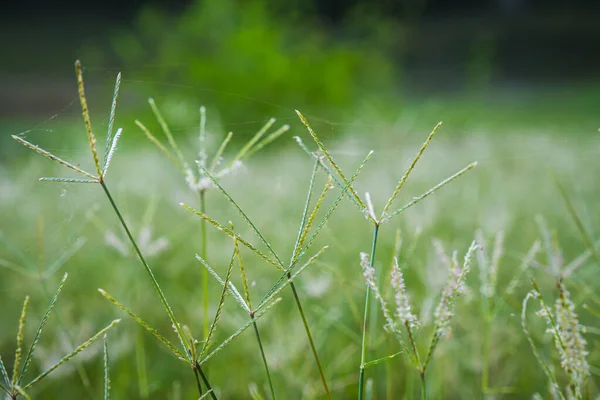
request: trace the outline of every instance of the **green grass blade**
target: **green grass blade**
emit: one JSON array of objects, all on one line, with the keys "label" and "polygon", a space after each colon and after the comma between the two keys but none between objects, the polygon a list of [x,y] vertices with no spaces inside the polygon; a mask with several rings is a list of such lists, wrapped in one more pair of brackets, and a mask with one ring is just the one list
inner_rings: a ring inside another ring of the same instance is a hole
[{"label": "green grass blade", "polygon": [[296,256],[300,249],[301,245],[301,239],[305,231],[308,215],[314,187],[314,183],[317,170],[318,166],[318,161],[316,161],[310,178],[309,187],[307,195],[301,221],[296,240],[294,247],[293,253],[290,262],[291,265],[295,260]]},{"label": "green grass blade", "polygon": [[272,260],[266,255],[257,249],[252,245],[248,242],[238,236],[233,232],[229,229],[225,227],[205,214],[183,203],[180,203],[181,206],[200,217],[214,226],[219,230],[223,232],[232,238],[235,238],[246,247],[251,250],[268,263],[283,271],[284,270],[282,266],[276,262]]},{"label": "green grass blade", "polygon": [[80,102],[81,104],[82,112],[88,136],[88,140],[96,168],[99,180],[102,180],[102,171],[99,160],[98,153],[96,147],[96,139],[94,134],[92,130],[88,106],[85,94],[82,66],[78,59],[75,64],[77,79],[77,84]]},{"label": "green grass blade", "polygon": [[9,379],[7,371],[1,357],[0,355],[0,372],[9,389],[11,386],[11,380]]},{"label": "green grass blade", "polygon": [[200,115],[199,138],[199,147],[200,161],[204,167],[206,165],[207,151],[206,144],[207,140],[206,127],[206,108],[203,106],[201,106],[199,112],[200,110]]},{"label": "green grass blade", "polygon": [[68,277],[68,273],[65,273],[47,308],[45,313],[37,329],[33,340],[24,360],[23,368],[21,372],[17,381],[18,384],[21,384],[22,380],[27,372],[31,362],[35,349],[40,337],[44,327],[50,315],[66,281]]},{"label": "green grass blade", "polygon": [[205,354],[208,349],[217,327],[219,320],[220,316],[222,312],[226,296],[230,282],[231,275],[235,259],[236,254],[234,250],[231,259],[230,264],[229,264],[221,295],[215,316],[207,336],[200,354],[201,359]]},{"label": "green grass blade", "polygon": [[17,385],[14,388],[17,392],[27,400],[31,400],[31,397],[26,393],[24,389]]},{"label": "green grass blade", "polygon": [[234,240],[234,247],[236,255],[238,259],[238,263],[239,265],[241,278],[246,302],[249,309],[253,309],[251,304],[249,287],[248,283],[247,276],[243,263],[243,259],[242,259],[239,247],[237,240]]},{"label": "green grass blade", "polygon": [[228,200],[234,207],[246,222],[252,229],[267,248],[281,267],[284,265],[279,258],[276,253],[272,248],[270,244],[264,237],[256,226],[242,209],[229,194],[207,170],[200,165],[200,168],[219,190]]},{"label": "green grass blade", "polygon": [[245,302],[243,298],[236,287],[231,283],[225,286],[225,281],[214,271],[202,257],[196,254],[196,258],[209,272],[221,285],[224,289],[226,286],[230,293],[234,298],[246,312],[251,313],[251,310]]},{"label": "green grass blade", "polygon": [[149,98],[148,101],[154,114],[166,137],[170,145],[182,166],[186,169],[190,169],[189,168],[181,151],[174,139],[172,134],[162,115],[158,109],[155,102],[153,98]]},{"label": "green grass blade", "polygon": [[44,274],[47,278],[50,276],[63,266],[85,245],[86,239],[82,237],[78,237],[72,247],[61,253],[58,259],[56,260],[45,269]]},{"label": "green grass blade", "polygon": [[576,226],[585,244],[589,251],[595,258],[596,262],[600,263],[600,256],[597,251],[594,241],[590,235],[585,228],[574,207],[564,187],[554,173],[552,175],[556,185],[568,211]]},{"label": "green grass blade", "polygon": [[110,166],[113,157],[117,147],[117,145],[122,133],[122,128],[119,128],[116,133],[112,142],[112,144],[108,153],[107,154],[105,162],[103,168],[103,172],[104,176],[105,176]]},{"label": "green grass blade", "polygon": [[430,195],[434,193],[452,181],[477,166],[477,162],[473,162],[467,166],[451,176],[447,178],[438,184],[419,196],[414,198],[408,203],[399,209],[393,212],[384,218],[383,221],[388,221],[395,216],[403,212],[412,206],[416,204]]},{"label": "green grass blade", "polygon": [[113,321],[107,326],[79,346],[73,351],[65,356],[55,364],[42,373],[23,388],[25,391],[43,379],[59,367],[67,362],[86,348],[94,342],[101,337],[108,331],[121,321],[118,319]]},{"label": "green grass blade", "polygon": [[117,75],[112,99],[109,120],[107,136],[105,147],[104,158],[103,157],[104,162],[102,168],[104,171],[108,168],[110,148],[114,146],[112,135],[114,124],[116,112],[117,101],[119,93],[121,82],[121,75],[120,71]]},{"label": "green grass blade", "polygon": [[[325,250],[327,250],[328,246],[324,246],[304,264],[294,272],[294,274],[288,279],[288,275],[292,270],[294,266],[290,266],[281,276],[278,280],[271,288],[263,298],[257,307],[254,311],[255,312],[259,310],[272,299],[276,296],[288,285],[292,283],[294,279],[302,273],[307,267],[311,265],[316,261],[319,256],[323,254]],[[286,280],[284,284],[280,286],[280,284],[285,280]]]},{"label": "green grass blade", "polygon": [[297,260],[299,256],[301,248],[305,243],[311,228],[315,220],[316,216],[322,205],[326,195],[332,186],[331,183],[331,179],[329,179],[319,197],[307,221],[301,236],[297,247],[294,252],[294,257],[291,263],[292,266]]},{"label": "green grass blade", "polygon": [[43,149],[38,146],[31,143],[18,136],[12,134],[12,138],[23,145],[48,158],[65,166],[81,174],[90,178],[91,180],[98,181],[98,177],[93,175],[74,165],[58,157]]},{"label": "green grass blade", "polygon": [[20,260],[21,264],[31,271],[35,270],[36,267],[34,263],[30,261],[28,257],[23,253],[17,245],[13,242],[0,230],[0,242],[3,243],[6,248],[16,257]]},{"label": "green grass blade", "polygon": [[392,359],[401,354],[402,354],[402,351],[401,351],[394,354],[371,361],[364,364],[364,368],[368,368],[368,367],[376,365],[380,363],[388,361]]},{"label": "green grass blade", "polygon": [[22,353],[22,347],[24,334],[24,330],[28,308],[30,296],[26,296],[24,302],[21,315],[19,321],[19,326],[16,343],[17,343],[15,354],[15,358],[14,362],[11,386],[14,387],[17,385],[19,376],[19,370],[21,361]]},{"label": "green grass blade", "polygon": [[135,124],[143,131],[147,138],[161,150],[171,161],[177,168],[181,170],[182,173],[186,173],[184,166],[178,159],[175,155],[174,155],[151,133],[149,129],[138,120],[135,120]]},{"label": "green grass blade", "polygon": [[258,326],[254,320],[253,325],[255,332],[261,355],[262,360],[264,365],[271,394],[271,399],[274,400],[276,399],[276,397],[269,368],[259,331]]},{"label": "green grass blade", "polygon": [[105,291],[99,288],[98,290],[103,297],[110,301],[127,314],[141,326],[145,329],[166,346],[172,352],[180,359],[185,362],[188,362],[187,358],[170,342],[155,329],[121,303]]},{"label": "green grass blade", "polygon": [[15,272],[29,278],[37,278],[38,274],[34,272],[30,272],[18,264],[12,262],[7,260],[3,259],[0,258],[0,268],[4,268],[11,271]]},{"label": "green grass blade", "polygon": [[527,327],[526,314],[527,316],[527,305],[529,300],[537,298],[540,294],[536,291],[530,291],[526,296],[523,301],[521,315],[521,325],[524,333],[535,357],[539,365],[541,366],[544,373],[553,386],[561,396],[562,399],[564,400],[564,396],[563,396],[558,383],[554,374],[551,369],[543,358],[539,352]]},{"label": "green grass blade", "polygon": [[98,183],[100,182],[98,180],[86,179],[73,178],[53,177],[42,177],[38,179],[40,180],[39,181],[51,182],[64,183]]},{"label": "green grass blade", "polygon": [[213,393],[213,389],[210,389],[210,390],[206,392],[201,396],[197,399],[200,400],[207,399],[210,395],[211,397]]},{"label": "green grass blade", "polygon": [[103,339],[104,366],[104,400],[110,400],[110,385],[109,366],[108,345],[107,334],[104,334]]},{"label": "green grass blade", "polygon": [[136,342],[136,369],[138,381],[138,387],[139,397],[143,399],[148,398],[149,394],[149,389],[147,373],[146,361],[146,357],[144,347],[144,336],[143,338],[144,331],[140,328]]},{"label": "green grass blade", "polygon": [[394,202],[402,188],[408,179],[422,155],[431,142],[441,125],[440,121],[435,127],[421,147],[411,164],[399,182],[393,193],[388,201],[385,206],[382,213],[381,219],[383,219],[388,212],[391,206]]},{"label": "green grass blade", "polygon": [[8,395],[10,395],[9,390],[3,385],[5,384],[0,383],[0,389],[1,389]]},{"label": "green grass blade", "polygon": [[359,165],[357,169],[350,179],[346,184],[336,199],[332,204],[324,217],[318,225],[313,234],[309,238],[306,243],[302,248],[297,257],[298,260],[310,247],[333,213],[337,208],[341,200],[349,189],[364,167],[371,157],[374,151],[370,151],[365,158]]},{"label": "green grass blade", "polygon": [[[333,167],[344,184],[344,185],[348,185],[348,181],[339,167],[335,162],[328,151],[324,145],[317,136],[313,130],[304,116],[297,110],[295,111],[302,122],[307,128],[309,132],[313,139],[316,143],[327,159]],[[349,191],[355,199],[360,206],[361,210],[367,209],[366,207],[354,189],[349,185]]]},{"label": "green grass blade", "polygon": [[232,164],[237,161],[241,161],[245,157],[247,153],[264,135],[271,127],[275,122],[275,118],[271,118],[240,150],[232,160]]},{"label": "green grass blade", "polygon": [[267,313],[272,307],[278,303],[282,299],[277,299],[262,310],[254,315],[254,318],[249,321],[241,327],[212,351],[212,352],[202,359],[199,363],[201,365],[205,363],[219,352],[225,347],[229,344],[249,327]]},{"label": "green grass blade", "polygon": [[245,158],[249,158],[255,153],[263,148],[278,138],[284,133],[290,129],[290,126],[286,124],[281,127],[274,132],[269,135],[246,153]]},{"label": "green grass blade", "polygon": [[217,166],[221,163],[223,154],[233,135],[233,133],[229,132],[221,144],[214,156],[209,168],[209,172],[212,174]]},{"label": "green grass blade", "polygon": [[[311,152],[305,145],[300,137],[296,136],[294,138],[299,146],[306,154],[317,162],[321,170],[332,179],[336,186],[342,190],[345,186],[343,182],[336,177],[334,172],[326,165],[322,161],[320,156],[315,152]],[[346,192],[346,196],[362,213],[364,210],[353,196],[348,192]]]}]

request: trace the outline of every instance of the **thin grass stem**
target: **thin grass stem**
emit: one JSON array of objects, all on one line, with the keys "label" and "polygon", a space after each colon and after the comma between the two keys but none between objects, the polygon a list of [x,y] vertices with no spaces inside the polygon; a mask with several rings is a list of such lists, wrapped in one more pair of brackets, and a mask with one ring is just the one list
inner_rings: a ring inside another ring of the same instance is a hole
[{"label": "thin grass stem", "polygon": [[[364,381],[365,377],[364,374],[366,362],[367,350],[368,333],[367,329],[370,297],[370,288],[368,284],[366,285],[365,304],[362,333],[361,352],[361,361],[359,373],[359,386],[358,399],[362,400],[364,391]],[[370,267],[373,268],[375,257],[376,247],[379,230],[379,224],[375,224],[372,240],[372,247],[370,261]]]},{"label": "thin grass stem", "polygon": [[[203,291],[203,325],[204,339],[206,340],[208,337],[210,327],[209,326],[209,276],[208,270],[204,268],[202,277],[203,279],[202,287]],[[203,219],[201,222],[201,245],[200,254],[203,259],[207,260],[208,245],[207,236],[207,222]],[[199,194],[200,200],[200,211],[204,214],[206,214],[206,191],[202,190]]]},{"label": "thin grass stem", "polygon": [[111,195],[105,183],[101,181],[101,185],[111,204],[114,210],[132,245],[137,256],[140,260],[149,276],[155,289],[159,296],[162,303],[165,308],[178,335],[185,352],[189,353],[189,346],[179,324],[176,319],[173,312],[166,299],[162,290],[155,277],[153,272],[146,261],[141,252],[127,225]]},{"label": "thin grass stem", "polygon": [[274,389],[271,376],[268,365],[263,346],[260,336],[257,324],[253,317],[252,316],[253,324],[254,328],[261,354],[267,376],[272,399],[275,400],[276,398]]},{"label": "thin grass stem", "polygon": [[[322,365],[319,358],[313,338],[304,312],[296,289],[293,281],[290,281],[290,287],[293,293],[296,304],[301,316],[305,331],[311,347],[320,375],[327,398],[331,400],[331,395],[329,390]],[[288,271],[288,278],[291,279],[291,275]]]}]

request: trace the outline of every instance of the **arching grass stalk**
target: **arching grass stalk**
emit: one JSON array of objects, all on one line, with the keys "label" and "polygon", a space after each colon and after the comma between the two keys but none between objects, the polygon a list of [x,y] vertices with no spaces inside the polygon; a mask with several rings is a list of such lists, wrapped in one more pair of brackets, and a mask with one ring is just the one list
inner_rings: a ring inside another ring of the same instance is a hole
[{"label": "arching grass stalk", "polygon": [[[154,288],[157,293],[171,320],[182,344],[191,363],[196,379],[199,373],[202,378],[204,383],[210,391],[210,385],[199,364],[191,358],[190,350],[194,343],[188,343],[181,329],[180,325],[177,321],[174,314],[165,297],[163,292],[152,271],[142,254],[125,221],[104,181],[102,179],[100,183],[103,189],[129,240],[138,258],[144,267],[153,284]],[[217,398],[213,391],[211,391],[211,397],[216,400]],[[202,395],[201,389],[199,387],[200,395]]]},{"label": "arching grass stalk", "polygon": [[[339,194],[312,233],[309,234],[325,196],[333,185],[330,177],[323,191],[310,212],[309,213],[315,174],[317,170],[317,161],[314,167],[306,203],[296,241],[289,265],[286,268],[277,253],[249,217],[209,171],[203,170],[206,175],[228,200],[268,250],[270,256],[266,255],[247,241],[236,235],[233,230],[224,226],[207,215],[184,204],[181,205],[252,251],[262,259],[282,272],[281,276],[263,298],[259,304],[253,311],[258,311],[270,302],[284,288],[289,285],[293,293],[295,302],[301,316],[307,337],[317,365],[326,396],[331,398],[327,382],[308,323],[306,316],[299,298],[298,292],[293,284],[295,277],[316,259],[326,247],[313,256],[301,268],[296,268],[301,258],[306,254],[341,201],[362,169],[371,157],[373,152],[369,152],[365,158],[359,165],[356,171],[346,183]],[[250,309],[239,293],[235,295],[242,307]],[[197,256],[200,262],[208,269],[208,265],[201,257]],[[291,274],[295,268],[296,272]]]},{"label": "arching grass stalk", "polygon": [[[83,183],[100,184],[121,224],[138,258],[144,267],[173,325],[184,351],[185,356],[181,358],[192,367],[195,375],[200,374],[206,386],[210,387],[209,383],[202,371],[196,363],[192,356],[194,344],[188,342],[151,269],[142,254],[111,194],[105,182],[105,178],[110,166],[111,161],[116,150],[118,141],[123,129],[118,129],[113,137],[113,128],[117,99],[122,75],[117,76],[110,114],[108,131],[103,160],[101,164],[96,145],[96,139],[92,129],[89,112],[85,95],[82,66],[78,59],[75,64],[79,97],[91,152],[95,167],[96,173],[90,173],[62,159],[16,135],[11,136],[25,146],[43,155],[48,158],[61,164],[80,174],[86,178],[80,178],[44,177],[39,179],[43,181],[67,183]],[[216,400],[215,392],[211,390],[212,398]],[[178,350],[173,352],[179,357]]]},{"label": "arching grass stalk", "polygon": [[[167,140],[168,146],[164,145],[150,130],[139,121],[135,121],[136,125],[142,130],[147,138],[161,150],[182,173],[190,190],[198,194],[201,213],[207,214],[206,193],[211,187],[211,180],[206,177],[205,170],[219,178],[233,173],[240,169],[244,160],[276,139],[289,129],[289,125],[284,125],[270,134],[266,134],[276,121],[273,117],[240,149],[233,159],[224,165],[223,154],[234,133],[229,132],[214,154],[212,159],[209,163],[207,147],[206,110],[204,106],[200,107],[199,148],[196,159],[191,164],[187,162],[182,151],[175,140],[165,119],[162,115],[153,98],[148,100],[153,113]],[[204,340],[208,336],[210,327],[209,310],[209,296],[208,287],[209,275],[207,270],[203,270],[202,274],[203,330]],[[200,230],[200,255],[204,260],[208,260],[207,222],[202,220]],[[195,163],[198,168],[191,168]]]},{"label": "arching grass stalk", "polygon": [[[476,166],[476,162],[472,163],[444,180],[419,196],[415,197],[404,206],[394,211],[389,211],[416,165],[440,127],[441,122],[436,125],[419,150],[408,168],[403,175],[383,209],[381,216],[377,218],[369,193],[366,193],[364,202],[352,187],[339,167],[335,162],[329,152],[313,130],[306,119],[300,112],[296,111],[300,119],[305,126],[322,153],[331,166],[331,169],[322,161],[319,154],[311,152],[302,142],[299,138],[295,138],[301,148],[316,160],[317,165],[332,177],[332,181],[339,187],[348,186],[347,196],[374,226],[371,257],[366,268],[374,273],[374,263],[378,233],[381,224],[389,222],[395,216],[400,214],[411,207]],[[361,362],[359,371],[358,394],[358,399],[362,400],[364,395],[365,366],[372,364],[366,361],[368,341],[368,320],[370,293],[370,285],[366,284],[366,291],[364,316],[362,329]],[[426,399],[426,388],[424,376],[425,365],[421,366],[420,360],[416,366],[421,371],[422,397]],[[407,325],[411,346],[415,355],[415,360],[419,360],[409,323]]]}]

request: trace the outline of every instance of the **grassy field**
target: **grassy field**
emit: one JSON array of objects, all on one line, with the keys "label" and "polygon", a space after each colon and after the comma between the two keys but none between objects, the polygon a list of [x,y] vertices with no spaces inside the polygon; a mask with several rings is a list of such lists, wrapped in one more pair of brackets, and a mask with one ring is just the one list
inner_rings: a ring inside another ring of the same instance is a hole
[{"label": "grassy field", "polygon": [[[16,142],[3,140],[6,154],[23,150],[23,154],[0,166],[0,299],[0,354],[10,376],[23,298],[30,296],[23,351],[29,348],[47,306],[65,271],[69,274],[33,356],[28,378],[36,376],[118,317],[123,320],[108,332],[108,370],[103,361],[102,339],[93,344],[27,392],[34,398],[105,398],[105,372],[109,372],[112,398],[200,398],[193,369],[97,291],[100,287],[129,308],[183,352],[178,335],[187,344],[189,332],[198,342],[198,354],[216,313],[220,316],[206,355],[243,325],[249,328],[200,367],[219,398],[271,398],[327,398],[292,289],[287,285],[270,301],[281,298],[255,325],[249,323],[259,302],[279,280],[296,250],[308,247],[293,272],[325,246],[327,250],[293,280],[332,398],[355,398],[358,392],[361,364],[403,352],[364,369],[364,399],[425,398],[530,398],[537,393],[543,398],[596,398],[600,393],[598,385],[600,300],[595,243],[598,216],[592,206],[600,191],[598,183],[600,145],[592,116],[568,111],[564,120],[539,105],[528,114],[509,105],[486,109],[471,102],[480,115],[498,116],[487,123],[469,124],[466,114],[444,112],[444,123],[408,177],[411,165],[437,120],[430,120],[437,106],[408,109],[395,123],[338,125],[306,117],[329,151],[326,157],[293,111],[285,121],[292,126],[276,140],[287,145],[259,150],[218,179],[222,192],[205,176],[191,189],[179,170],[159,148],[126,138],[144,134],[137,127],[126,130],[104,181],[181,326],[174,328],[144,266],[139,262],[100,184],[37,182],[42,176],[73,176],[65,167],[24,149]],[[82,121],[50,136],[34,132],[23,137],[90,171],[96,171]],[[231,282],[252,305],[250,315],[229,291],[221,307],[223,286],[205,271],[197,253],[225,280],[231,264]],[[297,242],[310,184],[314,187],[308,217],[325,187],[329,188],[306,235],[315,239]],[[193,168],[201,146],[196,127],[177,139],[183,156]],[[407,177],[389,211],[420,200],[387,222],[378,217],[403,176]],[[226,133],[211,124],[209,108],[205,146],[212,156]],[[226,228],[231,220],[237,241],[181,206],[180,202],[200,210]],[[364,315],[366,283],[361,265],[361,251],[368,254],[362,265],[377,278],[378,295],[372,286],[369,307]],[[425,199],[417,197],[476,160],[479,164]],[[522,324],[523,301],[533,287],[533,277],[549,313],[538,299],[530,299],[525,313],[530,342]],[[106,121],[92,117],[102,163]],[[328,176],[292,137],[298,135],[336,180],[328,183]],[[404,279],[405,291],[389,275],[395,255]],[[140,121],[168,146],[156,120]],[[345,184],[370,151],[375,151],[352,185]],[[244,142],[237,141],[224,152],[225,160],[234,160]],[[379,298],[385,298],[394,327],[387,329]],[[462,263],[473,240],[477,241],[467,270]],[[257,336],[258,331],[272,382],[271,391]],[[378,232],[375,258],[372,249],[374,227]],[[370,218],[368,197],[373,200],[374,218]],[[501,115],[522,115],[508,123]],[[334,171],[329,155],[346,177]],[[117,114],[116,128],[127,118]],[[411,307],[408,318],[404,302],[407,297]],[[269,133],[283,126],[276,121]],[[578,319],[568,312],[572,303]],[[536,119],[548,122],[536,128]],[[65,149],[65,137],[74,138]],[[362,333],[366,314],[367,334]],[[450,261],[455,249],[457,263]]]}]

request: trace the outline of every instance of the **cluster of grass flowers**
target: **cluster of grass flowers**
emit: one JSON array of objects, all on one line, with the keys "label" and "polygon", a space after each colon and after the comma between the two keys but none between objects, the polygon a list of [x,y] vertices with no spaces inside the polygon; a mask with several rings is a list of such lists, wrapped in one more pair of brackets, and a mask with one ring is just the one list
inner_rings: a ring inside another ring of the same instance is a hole
[{"label": "cluster of grass flowers", "polygon": [[[481,311],[476,314],[482,319],[481,393],[484,397],[512,392],[513,388],[490,385],[490,358],[494,348],[495,318],[511,306],[507,301],[533,272],[541,270],[555,279],[557,291],[553,307],[549,306],[536,283],[522,304],[522,328],[535,356],[550,384],[550,395],[571,400],[587,398],[586,386],[593,367],[588,360],[590,350],[570,290],[570,277],[582,264],[596,256],[595,244],[579,220],[567,196],[563,195],[588,248],[582,256],[565,265],[557,241],[540,219],[542,241],[536,241],[521,261],[520,267],[506,285],[500,278],[506,257],[503,231],[498,232],[491,244],[479,230],[460,262],[457,250],[448,255],[439,241],[433,241],[438,263],[448,275],[435,296],[430,319],[425,314],[426,304],[414,301],[420,297],[412,278],[407,272],[413,261],[402,249],[402,238],[398,229],[388,274],[381,270],[381,227],[394,221],[406,211],[475,167],[476,163],[469,164],[400,207],[395,203],[440,127],[439,123],[431,132],[394,188],[379,214],[369,192],[359,195],[354,184],[374,153],[369,151],[350,174],[344,171],[301,113],[296,113],[307,129],[317,148],[313,151],[298,136],[294,139],[311,161],[305,165],[311,171],[302,207],[298,212],[298,227],[293,236],[274,238],[241,206],[242,202],[226,189],[223,178],[239,170],[248,158],[278,138],[290,128],[286,125],[271,131],[276,120],[270,119],[228,162],[224,161],[232,133],[228,134],[209,159],[205,108],[200,109],[199,149],[193,163],[188,163],[155,102],[151,98],[149,103],[167,141],[166,146],[141,122],[135,121],[147,138],[181,170],[186,185],[198,198],[198,205],[180,204],[193,218],[199,217],[202,225],[197,246],[191,246],[189,260],[197,261],[202,270],[202,324],[195,322],[183,323],[167,300],[167,296],[147,260],[165,251],[168,246],[167,238],[158,234],[154,240],[152,225],[147,220],[135,236],[108,187],[106,178],[123,131],[114,127],[121,76],[117,76],[109,118],[107,137],[103,154],[99,154],[87,106],[81,64],[76,62],[76,71],[80,101],[95,172],[91,173],[33,144],[20,136],[13,136],[18,142],[78,173],[80,177],[45,177],[40,180],[51,182],[100,185],[124,233],[123,238],[115,234],[110,222],[91,218],[104,231],[106,244],[125,257],[135,254],[165,311],[178,342],[168,340],[172,332],[160,332],[139,314],[103,289],[97,289],[103,297],[121,310],[157,339],[158,343],[191,371],[189,385],[199,397],[216,399],[227,395],[225,384],[210,366],[216,357],[247,330],[255,332],[251,350],[243,355],[249,360],[258,359],[263,385],[248,381],[249,395],[254,399],[287,397],[276,384],[276,375],[283,373],[281,365],[275,365],[267,337],[272,336],[272,328],[261,318],[288,299],[298,311],[292,315],[304,337],[285,337],[280,340],[303,340],[303,345],[310,348],[304,368],[314,374],[320,387],[310,395],[332,398],[341,385],[357,386],[359,400],[376,397],[376,375],[370,367],[400,359],[419,377],[421,399],[434,398],[432,365],[442,361],[438,350],[451,334],[455,320],[460,319],[459,298],[478,295]],[[343,201],[353,204],[367,221],[368,227],[355,229],[357,236],[370,237],[370,251],[352,249],[361,266],[348,272],[361,284],[350,289],[364,294],[364,310],[357,310],[357,326],[337,322],[332,329],[350,332],[361,361],[347,383],[342,383],[334,371],[335,364],[350,358],[341,353],[333,361],[322,357],[323,344],[333,336],[324,333],[322,324],[312,318],[313,307],[308,306],[298,281],[309,268],[323,264],[323,255],[330,246],[317,244]],[[27,385],[23,379],[40,334],[65,280],[65,275],[43,319],[23,363],[21,359],[28,298],[24,305],[19,327],[13,373],[9,374],[0,359],[0,367],[4,380],[0,387],[12,399],[22,396],[26,398],[31,387],[98,339],[104,336],[104,399],[110,398],[110,361],[106,333],[117,321],[102,330]],[[541,350],[527,323],[527,304],[533,300],[540,302],[539,316],[545,324],[556,353],[556,361]],[[214,217],[208,212],[205,193],[214,190],[242,221],[243,229],[229,221]],[[379,308],[383,316],[384,330],[397,340],[397,346],[385,356],[373,357],[377,322],[374,313]],[[211,226],[225,238],[230,253],[220,269],[220,256],[209,254],[208,230]],[[232,333],[223,327],[230,300],[243,312],[243,321],[238,319]],[[252,282],[274,274],[261,294],[252,290]],[[41,275],[45,277],[57,271],[69,257],[67,253]],[[479,272],[479,287],[467,284],[476,262]],[[276,241],[289,243],[291,250],[286,256],[275,249]],[[218,297],[209,298],[209,284],[219,288]],[[0,259],[1,266],[20,271],[19,266]],[[546,265],[537,260],[539,252],[546,253]],[[82,245],[78,240],[69,254],[77,252]],[[558,375],[553,361],[563,372]],[[6,241],[0,231],[0,243]]]}]

